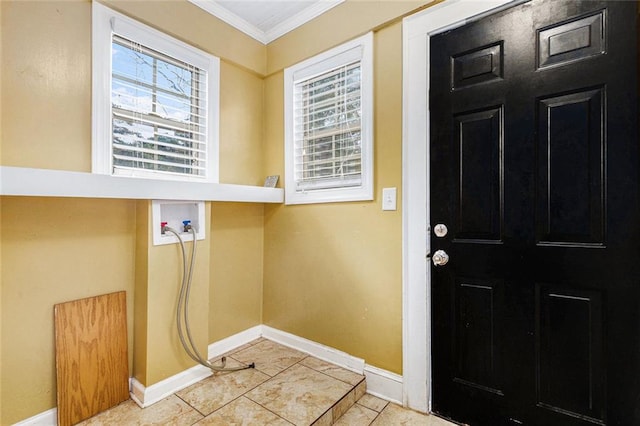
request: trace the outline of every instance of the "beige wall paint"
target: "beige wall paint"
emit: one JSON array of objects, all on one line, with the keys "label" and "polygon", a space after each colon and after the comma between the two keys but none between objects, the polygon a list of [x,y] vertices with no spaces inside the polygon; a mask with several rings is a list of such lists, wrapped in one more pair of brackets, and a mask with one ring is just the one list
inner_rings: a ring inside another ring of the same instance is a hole
[{"label": "beige wall paint", "polygon": [[[0,65],[2,65],[3,49],[3,37],[1,29],[5,24],[3,20],[3,9],[0,5]],[[2,117],[2,105],[3,95],[2,97],[3,89],[2,91],[3,85],[3,80],[2,76],[3,72],[3,67],[0,66],[0,121]],[[2,137],[3,131],[2,126],[0,126],[0,142],[2,141]],[[2,151],[0,148],[0,164],[2,164]],[[1,412],[1,405],[0,410]]]},{"label": "beige wall paint", "polygon": [[[0,150],[3,165],[90,172],[91,163],[91,2],[73,0],[69,1],[1,1],[0,6],[3,10],[2,33],[3,46],[2,61],[2,104],[13,106],[2,110],[3,140]],[[260,180],[261,137],[262,79],[259,75],[264,70],[266,47],[209,15],[185,0],[167,2],[118,1],[109,3],[142,21],[160,28],[168,27],[171,33],[223,59],[221,70],[221,156],[230,160],[221,162],[221,182],[253,184]]]},{"label": "beige wall paint", "polygon": [[[264,156],[264,165],[265,175],[279,175],[278,187],[283,188],[284,171],[284,73],[281,71],[265,78],[264,83],[264,97],[265,101],[264,120],[264,146],[263,150]],[[265,212],[269,209],[265,206]]]},{"label": "beige wall paint", "polygon": [[51,408],[55,406],[55,385],[53,304],[123,290],[127,291],[128,345],[132,348],[133,337],[134,267],[135,231],[135,202],[122,200],[21,198],[2,197],[2,240],[2,359],[1,373],[2,401],[1,424],[10,424]]},{"label": "beige wall paint", "polygon": [[262,141],[263,137],[263,79],[251,73],[242,70],[222,60],[221,67],[220,120],[221,124],[220,135],[220,182],[233,184],[254,185],[262,185],[264,181],[264,176],[262,167],[263,155]]},{"label": "beige wall paint", "polygon": [[136,203],[136,220],[135,224],[136,228],[135,243],[135,288],[133,328],[134,332],[133,361],[133,368],[130,372],[131,376],[141,383],[148,383],[147,376],[147,357],[148,351],[147,347],[148,337],[148,308],[149,300],[148,293],[149,261],[150,247],[152,243],[152,234],[147,231],[151,221],[151,208],[150,203],[146,200],[138,200]]},{"label": "beige wall paint", "polygon": [[[147,386],[194,365],[181,350],[175,329],[175,309],[180,273],[178,245],[159,247],[150,245],[149,201],[74,199],[0,198],[2,208],[0,314],[1,406],[0,424],[10,424],[55,407],[52,303],[107,293],[122,285],[128,290],[131,374]],[[91,9],[89,1],[16,1],[0,0],[2,50],[0,54],[0,105],[12,105],[0,110],[0,164],[5,165],[80,171],[91,171]],[[156,27],[166,27],[175,35],[221,57],[221,181],[261,185],[263,82],[260,76],[265,66],[265,47],[200,10],[185,0],[166,2],[115,2],[117,8]],[[210,321],[216,322],[216,336],[228,336],[261,319],[262,234],[254,226],[262,221],[260,208],[231,205],[213,220],[208,202],[206,226],[213,222],[221,232],[221,243],[237,244],[233,251],[216,250],[223,260],[212,252],[211,228],[205,241],[200,243],[194,280],[193,325],[199,349],[206,354]],[[242,282],[251,297],[232,306],[243,311],[236,318],[230,310],[215,311],[223,316],[209,318],[209,293],[234,294],[225,285],[236,288]],[[256,267],[250,277],[244,269],[228,269],[223,280],[210,275],[209,264],[242,264],[246,260]],[[239,239],[232,237],[236,226],[252,226],[251,230],[238,230]],[[35,229],[22,232],[22,223],[35,223]],[[98,264],[88,262],[87,257],[100,259]],[[110,264],[109,272],[100,265]]]},{"label": "beige wall paint", "polygon": [[423,8],[435,0],[348,0],[343,3],[304,25],[270,43],[267,47],[267,75],[278,72],[287,67],[358,36],[396,21],[401,17]]},{"label": "beige wall paint", "polygon": [[[2,226],[0,226],[0,309],[2,305]],[[1,124],[2,110],[2,67],[0,66],[0,145],[1,147],[2,135],[2,128]],[[3,365],[2,356],[3,351],[2,325],[2,314],[0,310],[0,365]],[[0,383],[0,413],[3,413],[3,397],[2,386]],[[0,65],[2,64],[2,50],[3,52],[2,43],[2,31],[0,31]],[[1,29],[3,24],[2,15],[2,8],[0,5],[0,27]],[[0,197],[0,221],[2,217],[2,197]],[[0,164],[2,164],[2,157],[1,155],[2,151],[0,148]],[[1,366],[0,368],[0,380],[1,378]],[[0,416],[0,423],[2,420]]]},{"label": "beige wall paint", "polygon": [[[211,203],[210,266],[209,281],[210,285],[208,322],[209,328],[209,342],[214,342],[262,323],[263,226],[263,205],[240,203]],[[265,174],[263,168],[264,149],[263,145],[264,89],[263,79],[250,72],[240,70],[223,60],[221,64],[221,115],[220,155],[223,160],[220,164],[220,182],[249,185],[263,185]]]},{"label": "beige wall paint", "polygon": [[[401,185],[401,26],[395,18],[429,2],[419,1],[352,1],[265,47],[206,14],[184,0],[168,2],[110,1],[109,5],[221,57],[221,182],[261,184],[266,174],[283,174],[282,68],[377,27],[375,39],[375,120],[375,202],[296,206],[207,203],[207,223],[211,227],[198,258],[197,280],[200,300],[194,307],[194,317],[206,318],[196,332],[201,346],[263,322],[362,357],[370,364],[401,373],[401,212],[381,212],[379,198],[381,187]],[[129,302],[130,350],[135,378],[150,385],[192,364],[181,355],[167,310],[174,307],[178,280],[178,246],[153,247],[150,243],[148,201],[50,199],[1,197],[0,271],[1,283],[0,343],[2,424],[17,421],[54,407],[52,316],[42,316],[59,297],[68,300],[112,291],[113,280],[136,294]],[[89,171],[91,162],[90,121],[90,4],[84,0],[27,2],[0,1],[0,71],[0,165]],[[65,251],[84,261],[71,273]],[[22,369],[20,350],[25,344],[29,351],[25,361],[38,368]],[[35,231],[20,233],[20,223],[33,222]],[[88,258],[100,258],[100,267],[86,262]],[[114,235],[104,229],[114,227],[122,229]],[[36,327],[42,334],[28,335]],[[170,345],[169,355],[160,355]],[[54,279],[57,286],[46,287]]]},{"label": "beige wall paint", "polygon": [[262,286],[263,264],[263,225],[264,217],[262,204],[228,203],[212,203],[210,282],[209,342],[214,342],[262,323]]},{"label": "beige wall paint", "polygon": [[[398,373],[402,371],[402,350],[401,211],[381,211],[380,194],[382,187],[396,187],[401,194],[401,24],[397,23],[375,33],[374,44],[375,112],[375,163],[374,168],[375,200],[371,202],[343,203],[291,206],[277,205],[265,206],[265,258],[263,319],[265,324],[336,348],[364,359],[369,364]],[[266,125],[266,160],[269,173],[283,174],[282,72],[266,78],[266,123],[279,123]]]},{"label": "beige wall paint", "polygon": [[[242,331],[261,323],[263,238],[263,208],[261,204],[226,203],[205,203],[206,239],[198,241],[196,261],[189,302],[190,328],[202,356],[206,357],[208,344]],[[146,201],[138,201],[137,228],[136,295],[135,327],[143,329],[135,335],[142,340],[140,354],[135,354],[134,375],[142,384],[149,386],[195,365],[182,348],[177,332],[175,319],[178,295],[182,276],[182,256],[179,245],[152,246],[152,226],[151,203]],[[191,256],[192,244],[188,242],[185,246],[187,257]]]},{"label": "beige wall paint", "polygon": [[[194,366],[195,362],[188,357],[180,343],[176,326],[176,309],[182,274],[182,257],[180,247],[177,243],[159,246],[149,245],[149,258],[147,266],[147,348],[146,381],[145,385],[149,386]],[[199,352],[206,358],[208,342],[209,290],[209,265],[210,247],[207,240],[199,240],[197,246],[196,265],[193,275],[189,302],[190,328]],[[210,204],[205,202],[205,217],[206,235],[210,235]],[[149,223],[137,225],[146,228],[151,235],[151,215],[148,215]],[[192,243],[185,243],[185,249],[189,260],[191,255]]]},{"label": "beige wall paint", "polygon": [[161,30],[177,38],[202,49],[259,75],[264,75],[266,70],[266,47],[261,43],[234,28],[223,21],[209,14],[186,0],[100,0],[104,4]]},{"label": "beige wall paint", "polygon": [[3,137],[0,151],[3,165],[82,171],[87,172],[91,170],[91,6],[89,2],[52,2],[1,1],[0,6],[2,10],[2,104],[12,106],[2,110]]}]

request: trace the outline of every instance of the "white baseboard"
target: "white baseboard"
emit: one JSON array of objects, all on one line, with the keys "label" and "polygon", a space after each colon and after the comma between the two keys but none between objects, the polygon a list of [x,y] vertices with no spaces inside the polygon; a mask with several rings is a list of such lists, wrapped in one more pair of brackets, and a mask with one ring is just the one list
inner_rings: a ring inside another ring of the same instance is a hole
[{"label": "white baseboard", "polygon": [[215,358],[234,349],[261,337],[262,335],[263,325],[258,325],[246,330],[213,343],[208,346],[208,359]]},{"label": "white baseboard", "polygon": [[14,426],[57,426],[57,408],[53,408],[14,424]]},{"label": "white baseboard", "polygon": [[263,325],[262,328],[262,336],[275,342],[309,354],[315,357],[334,364],[359,374],[363,374],[365,364],[364,360],[335,349],[298,336]]},{"label": "white baseboard", "polygon": [[399,375],[367,364],[364,369],[364,374],[366,378],[367,388],[367,392],[373,395],[392,402],[402,405],[403,395],[403,377]]},{"label": "white baseboard", "polygon": [[182,372],[161,381],[150,386],[146,387],[139,382],[133,377],[132,382],[130,396],[141,408],[147,407],[165,398],[178,391],[210,376],[213,373],[209,369],[200,365],[197,365]]},{"label": "white baseboard", "polygon": [[[14,424],[14,426],[57,426],[57,408],[53,408],[48,410]],[[129,387],[131,390],[132,382],[132,377],[129,380]]]},{"label": "white baseboard", "polygon": [[359,374],[364,374],[366,378],[367,392],[373,395],[392,402],[402,405],[403,393],[403,379],[400,375],[372,366],[365,364],[364,360],[335,349],[298,336],[262,325],[262,336],[268,339],[300,351],[355,372]]},{"label": "white baseboard", "polygon": [[[136,380],[132,378],[131,393],[131,398],[142,408],[147,407],[182,389],[191,385],[211,375],[211,371],[205,367],[198,365],[191,368],[150,386],[146,387]],[[208,346],[208,359],[214,358],[261,337],[262,327],[259,325],[213,343]]]}]

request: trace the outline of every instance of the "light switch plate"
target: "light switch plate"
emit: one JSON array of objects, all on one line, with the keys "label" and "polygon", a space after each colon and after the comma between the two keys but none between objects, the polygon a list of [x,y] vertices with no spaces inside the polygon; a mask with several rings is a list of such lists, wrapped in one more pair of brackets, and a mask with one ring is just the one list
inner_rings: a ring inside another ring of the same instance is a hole
[{"label": "light switch plate", "polygon": [[382,210],[391,211],[396,211],[396,188],[394,187],[392,188],[383,188],[382,193]]}]

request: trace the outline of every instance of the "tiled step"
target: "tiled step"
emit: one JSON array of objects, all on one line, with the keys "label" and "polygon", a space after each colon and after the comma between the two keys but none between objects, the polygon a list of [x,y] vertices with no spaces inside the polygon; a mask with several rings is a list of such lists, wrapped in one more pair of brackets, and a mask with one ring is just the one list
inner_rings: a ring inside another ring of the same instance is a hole
[{"label": "tiled step", "polygon": [[336,401],[334,405],[326,411],[316,420],[311,424],[314,426],[321,426],[332,425],[350,409],[354,406],[354,404],[364,396],[366,392],[366,382],[363,376],[362,380],[356,384],[341,397]]},{"label": "tiled step", "polygon": [[269,379],[245,394],[247,398],[292,424],[305,426],[312,425],[330,425],[347,411],[366,391],[365,377],[361,375],[268,340],[263,339],[246,348],[229,354],[229,358],[245,363],[255,362],[256,370],[271,375]]}]

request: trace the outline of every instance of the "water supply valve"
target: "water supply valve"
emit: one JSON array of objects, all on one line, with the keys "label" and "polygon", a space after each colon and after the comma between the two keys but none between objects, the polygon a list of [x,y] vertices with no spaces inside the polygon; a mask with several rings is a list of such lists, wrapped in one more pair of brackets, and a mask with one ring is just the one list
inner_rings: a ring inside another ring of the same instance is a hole
[{"label": "water supply valve", "polygon": [[175,244],[179,243],[178,238],[170,231],[174,231],[181,235],[185,241],[191,241],[194,237],[199,240],[205,239],[205,205],[204,201],[153,200],[152,200],[152,219],[153,245]]}]

